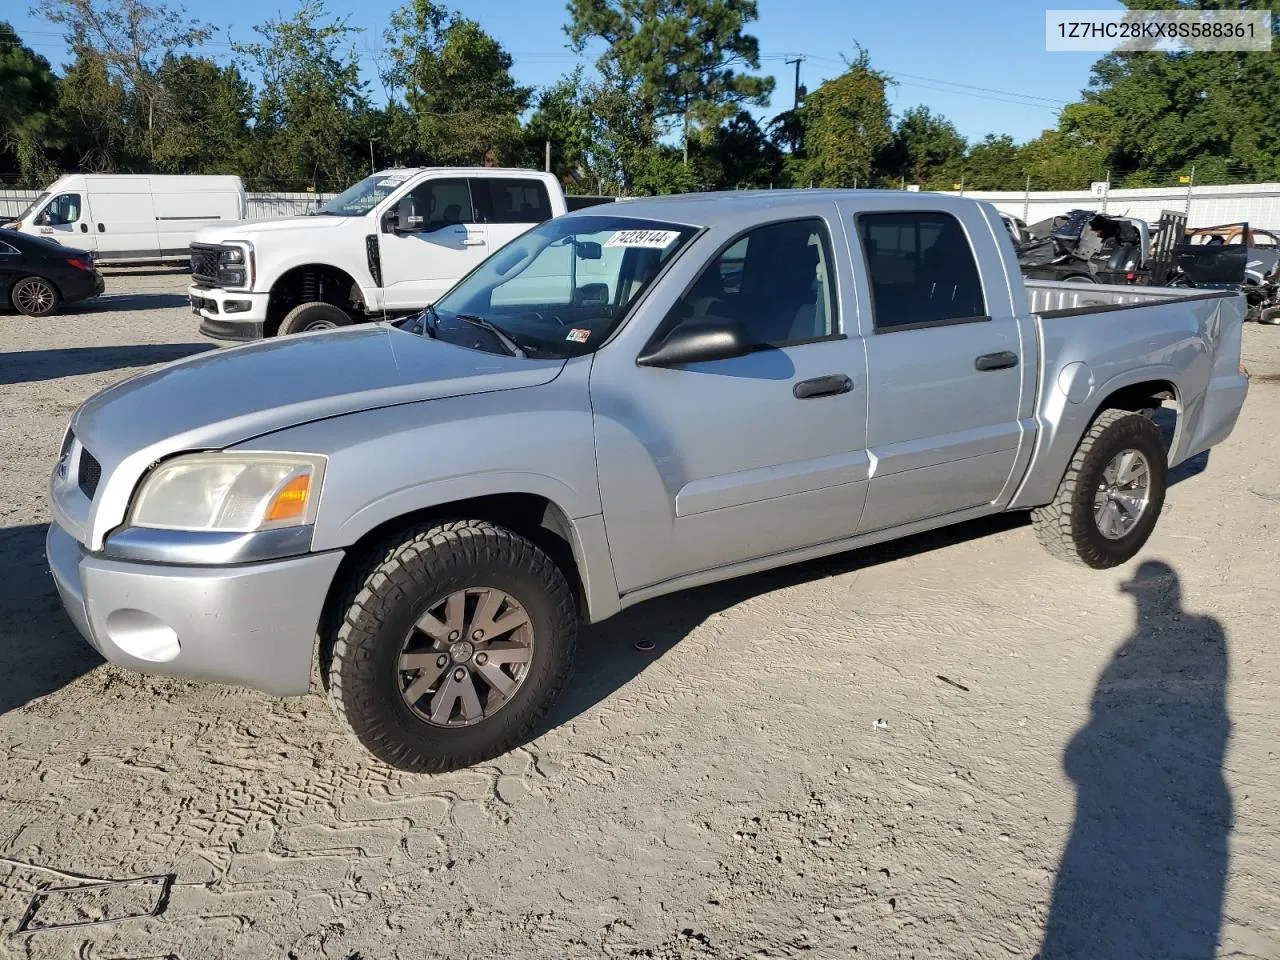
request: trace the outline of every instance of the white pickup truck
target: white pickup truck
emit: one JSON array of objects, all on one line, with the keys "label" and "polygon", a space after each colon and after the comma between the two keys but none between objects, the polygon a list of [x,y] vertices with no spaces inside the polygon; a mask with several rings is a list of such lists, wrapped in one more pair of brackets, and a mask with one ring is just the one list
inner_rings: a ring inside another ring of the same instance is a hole
[{"label": "white pickup truck", "polygon": [[193,312],[201,318],[200,332],[217,339],[247,340],[335,327],[406,313],[427,306],[496,250],[536,224],[567,212],[566,199],[554,175],[537,171],[494,168],[421,168],[388,170],[367,177],[321,207],[315,215],[218,225],[199,230],[191,246],[192,283],[188,291]]}]

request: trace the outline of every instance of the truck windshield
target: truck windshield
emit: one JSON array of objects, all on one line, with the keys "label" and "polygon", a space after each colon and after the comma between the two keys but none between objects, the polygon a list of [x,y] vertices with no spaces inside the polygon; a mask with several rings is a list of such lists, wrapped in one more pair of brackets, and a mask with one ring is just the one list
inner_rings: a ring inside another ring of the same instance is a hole
[{"label": "truck windshield", "polygon": [[477,328],[460,317],[480,317],[497,327],[528,352],[541,356],[568,357],[593,352],[609,335],[662,268],[683,248],[699,229],[694,226],[608,215],[584,215],[552,219],[526,232],[495,253],[434,304],[435,329],[442,339],[476,342]]},{"label": "truck windshield", "polygon": [[363,179],[325,204],[316,212],[320,215],[354,217],[366,214],[407,180],[406,176],[398,174],[378,174]]},{"label": "truck windshield", "polygon": [[30,204],[15,218],[13,218],[14,222],[21,221],[26,221],[29,216],[49,199],[50,194],[47,192],[41,194]]}]

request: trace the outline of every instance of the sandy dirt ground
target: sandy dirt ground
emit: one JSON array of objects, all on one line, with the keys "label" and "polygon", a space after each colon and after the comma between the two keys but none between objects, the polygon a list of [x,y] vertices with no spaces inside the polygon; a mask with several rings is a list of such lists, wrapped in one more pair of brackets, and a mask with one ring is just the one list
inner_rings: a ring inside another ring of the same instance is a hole
[{"label": "sandy dirt ground", "polygon": [[[1280,328],[1246,328],[1246,357],[1256,381],[1234,437],[1179,473],[1153,540],[1133,564],[1104,574],[1068,567],[1044,554],[1021,516],[976,524],[650,603],[588,631],[571,691],[536,740],[493,763],[448,776],[420,777],[388,771],[348,742],[318,696],[280,702],[248,691],[137,676],[105,665],[79,639],[59,607],[43,558],[47,479],[66,420],[89,393],[149,365],[210,348],[185,307],[183,275],[135,272],[109,277],[108,296],[94,306],[41,322],[0,315],[0,957],[159,958],[717,958],[1280,957],[1280,676],[1277,512],[1280,507]],[[109,924],[14,935],[35,891],[153,875],[172,875],[167,904],[155,919],[117,919],[156,906],[158,888],[130,886],[49,894],[36,914],[50,922],[106,918]]]}]

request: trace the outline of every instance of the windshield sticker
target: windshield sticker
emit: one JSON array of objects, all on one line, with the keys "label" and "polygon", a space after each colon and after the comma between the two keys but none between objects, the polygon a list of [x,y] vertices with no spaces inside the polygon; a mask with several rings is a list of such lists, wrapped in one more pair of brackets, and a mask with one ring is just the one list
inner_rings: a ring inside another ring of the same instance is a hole
[{"label": "windshield sticker", "polygon": [[581,344],[587,342],[591,334],[590,329],[574,328],[569,331],[565,339],[569,341]]},{"label": "windshield sticker", "polygon": [[651,230],[634,229],[616,231],[605,243],[605,247],[637,247],[657,249],[664,249],[679,237],[679,231]]},{"label": "windshield sticker", "polygon": [[408,178],[401,176],[389,176],[379,180],[376,185],[379,187],[393,187],[402,184]]}]

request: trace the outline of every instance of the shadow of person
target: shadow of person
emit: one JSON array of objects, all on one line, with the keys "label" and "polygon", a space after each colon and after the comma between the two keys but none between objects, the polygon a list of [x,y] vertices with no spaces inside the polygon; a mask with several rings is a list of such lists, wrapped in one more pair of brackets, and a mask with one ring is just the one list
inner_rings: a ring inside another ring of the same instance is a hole
[{"label": "shadow of person", "polygon": [[1167,563],[1148,560],[1122,589],[1136,599],[1137,625],[1134,633],[1117,651],[1097,681],[1088,724],[1075,735],[1064,753],[1064,768],[1077,790],[1076,817],[1057,875],[1039,960],[1135,960],[1142,957],[1205,960],[1216,956],[1228,862],[1228,839],[1232,824],[1232,800],[1220,768],[1231,729],[1225,703],[1228,657],[1224,629],[1214,618],[1183,613],[1178,575]]}]

